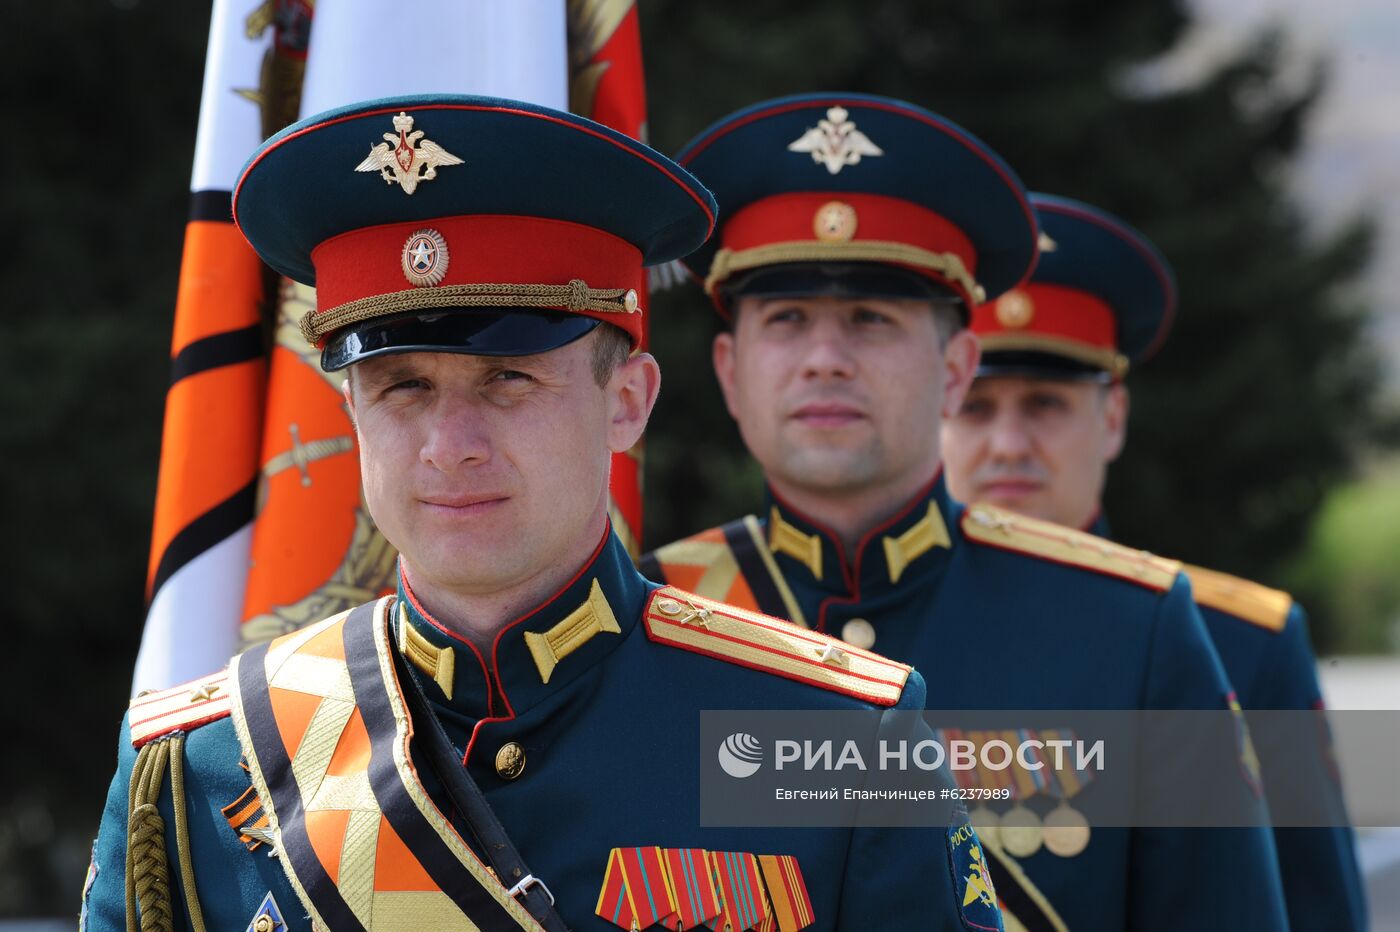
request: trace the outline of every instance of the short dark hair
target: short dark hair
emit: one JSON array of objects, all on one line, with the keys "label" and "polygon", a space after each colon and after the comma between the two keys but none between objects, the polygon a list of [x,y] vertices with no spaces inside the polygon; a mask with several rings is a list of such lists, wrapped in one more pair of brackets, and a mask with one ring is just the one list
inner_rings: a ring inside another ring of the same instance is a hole
[{"label": "short dark hair", "polygon": [[592,367],[595,380],[599,387],[605,387],[615,370],[628,359],[631,351],[631,343],[630,336],[620,328],[608,324],[604,324],[594,329],[592,355]]}]

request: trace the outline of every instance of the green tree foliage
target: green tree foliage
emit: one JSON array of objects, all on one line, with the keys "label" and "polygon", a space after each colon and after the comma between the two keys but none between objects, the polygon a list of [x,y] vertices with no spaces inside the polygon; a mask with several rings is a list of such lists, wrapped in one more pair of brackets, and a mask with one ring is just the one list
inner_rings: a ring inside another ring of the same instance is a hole
[{"label": "green tree foliage", "polygon": [[1325,630],[1313,632],[1320,651],[1339,645],[1351,652],[1391,653],[1400,647],[1400,578],[1395,571],[1395,555],[1400,552],[1400,462],[1390,461],[1370,470],[1365,478],[1330,491],[1313,521],[1305,545],[1287,578],[1315,614],[1321,614],[1331,622]]},{"label": "green tree foliage", "polygon": [[[1163,352],[1130,378],[1134,407],[1129,448],[1112,472],[1106,507],[1121,540],[1267,581],[1277,577],[1281,561],[1294,552],[1323,493],[1348,473],[1374,422],[1380,370],[1364,339],[1368,308],[1347,299],[1345,288],[1368,259],[1371,229],[1356,221],[1321,243],[1313,242],[1286,191],[1286,169],[1298,151],[1305,117],[1321,89],[1321,73],[1289,90],[1277,41],[1267,35],[1190,88],[1144,90],[1140,67],[1172,49],[1188,25],[1182,4],[1169,0],[1107,5],[1086,0],[1005,0],[953,5],[901,0],[856,3],[828,0],[795,5],[772,0],[696,3],[654,0],[643,15],[654,143],[672,152],[711,121],[767,96],[818,89],[847,89],[888,94],[920,103],[965,125],[999,151],[1032,189],[1077,197],[1124,216],[1154,239],[1176,268],[1182,299],[1176,327]],[[734,470],[743,457],[717,405],[710,372],[704,302],[693,286],[656,297],[653,339],[667,379],[649,443],[647,540],[655,545],[758,506],[752,472]]]}]

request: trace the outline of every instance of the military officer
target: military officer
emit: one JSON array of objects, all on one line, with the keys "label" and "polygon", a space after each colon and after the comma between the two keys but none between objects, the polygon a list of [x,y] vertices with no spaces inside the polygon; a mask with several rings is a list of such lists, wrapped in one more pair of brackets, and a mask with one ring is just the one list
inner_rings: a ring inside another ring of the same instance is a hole
[{"label": "military officer", "polygon": [[[929,709],[1226,709],[1230,691],[1177,564],[991,507],[964,508],[949,496],[941,476],[938,421],[956,412],[977,368],[978,344],[965,327],[969,309],[1018,285],[1033,267],[1038,241],[1035,217],[1018,178],[993,151],[951,122],[906,102],[858,94],[812,94],[764,102],[720,120],[689,143],[678,159],[715,191],[723,216],[715,238],[683,261],[729,324],[713,341],[713,363],[727,406],[768,481],[764,511],[659,549],[642,563],[650,577],[765,611],[913,664],[927,675]],[[1285,928],[1277,870],[1268,829],[1088,828],[1065,801],[1078,787],[1053,782],[1021,791],[1015,825],[983,840],[1002,868],[997,881],[1009,927],[1039,929]],[[1236,761],[1192,745],[1174,763],[1213,771],[1243,806],[1257,805]],[[1153,798],[1175,791],[1178,770],[1161,762],[1140,773],[1142,792]]]},{"label": "military officer", "polygon": [[[1120,219],[1079,201],[1036,193],[1031,198],[1048,241],[1029,282],[974,310],[971,326],[983,348],[976,379],[957,416],[944,423],[942,440],[949,488],[956,498],[988,502],[1020,513],[1109,536],[1101,501],[1108,466],[1125,443],[1129,404],[1123,377],[1161,345],[1173,319],[1176,294],[1169,266],[1150,241]],[[1287,594],[1217,572],[1187,566],[1196,601],[1243,709],[1311,711],[1322,708],[1322,697],[1303,612]],[[1336,778],[1321,745],[1307,741],[1289,743],[1287,759],[1272,762],[1267,741],[1259,746],[1266,792],[1272,775],[1326,804],[1336,824],[1329,828],[1275,828],[1290,924],[1296,929],[1364,929],[1365,903],[1351,834]]]},{"label": "military officer", "polygon": [[372,101],[307,118],[264,143],[245,168],[232,198],[237,225],[272,268],[317,288],[318,306],[300,322],[328,371],[346,370],[345,399],[356,424],[367,507],[401,556],[397,593],[245,652],[222,673],[135,700],[121,733],[119,760],[83,898],[87,929],[565,929],[1001,928],[978,841],[965,822],[935,830],[845,827],[795,830],[701,827],[696,783],[699,709],[921,710],[925,684],[908,666],[686,592],[649,585],[634,568],[606,518],[608,457],[639,439],[659,387],[656,361],[637,349],[645,312],[637,297],[644,267],[690,252],[705,240],[717,214],[712,197],[689,173],[647,147],[585,119],[514,101],[452,95]]}]

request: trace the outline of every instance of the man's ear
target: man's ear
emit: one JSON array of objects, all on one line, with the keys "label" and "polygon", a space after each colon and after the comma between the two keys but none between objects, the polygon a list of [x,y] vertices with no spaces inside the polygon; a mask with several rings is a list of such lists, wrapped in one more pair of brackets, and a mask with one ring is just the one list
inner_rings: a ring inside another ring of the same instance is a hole
[{"label": "man's ear", "polygon": [[737,362],[737,346],[734,333],[727,330],[716,335],[712,344],[712,362],[718,383],[724,398],[727,409],[731,417],[737,419],[735,400],[737,396],[735,381]]},{"label": "man's ear", "polygon": [[614,452],[623,452],[633,447],[642,436],[659,393],[660,383],[660,369],[655,359],[650,353],[638,353],[633,355],[615,369],[605,388],[608,398],[608,446]]},{"label": "man's ear", "polygon": [[980,359],[981,349],[976,336],[968,329],[964,328],[951,336],[942,354],[944,367],[942,418],[949,420],[958,413],[973,382]]},{"label": "man's ear", "polygon": [[1112,463],[1120,454],[1126,441],[1126,433],[1130,407],[1129,391],[1120,380],[1106,387],[1103,402],[1104,434],[1105,438],[1104,453],[1104,463]]},{"label": "man's ear", "polygon": [[341,384],[341,392],[346,404],[346,409],[351,421],[352,429],[356,429],[356,415],[354,397],[352,387],[352,375],[347,371],[346,376]]}]

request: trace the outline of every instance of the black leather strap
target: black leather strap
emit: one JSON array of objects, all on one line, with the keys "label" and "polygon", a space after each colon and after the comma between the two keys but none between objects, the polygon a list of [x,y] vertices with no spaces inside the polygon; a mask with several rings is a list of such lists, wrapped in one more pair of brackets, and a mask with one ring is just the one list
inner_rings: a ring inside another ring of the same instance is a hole
[{"label": "black leather strap", "polygon": [[523,884],[516,898],[547,932],[569,932],[555,908],[553,897],[543,883],[531,873],[480,789],[471,777],[437,717],[433,714],[417,680],[407,668],[402,657],[396,649],[393,653],[400,680],[409,684],[404,693],[410,715],[415,725],[419,745],[454,806],[465,820],[475,839],[479,850],[483,851],[500,881],[508,888]]},{"label": "black leather strap", "polygon": [[720,529],[757,603],[758,612],[778,618],[788,619],[789,613],[787,606],[768,567],[758,549],[760,545],[755,541],[746,521],[740,518],[726,524]]}]

